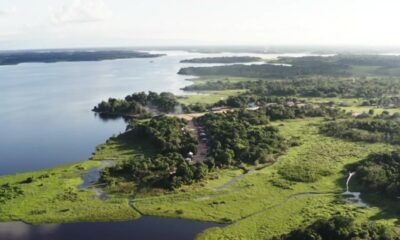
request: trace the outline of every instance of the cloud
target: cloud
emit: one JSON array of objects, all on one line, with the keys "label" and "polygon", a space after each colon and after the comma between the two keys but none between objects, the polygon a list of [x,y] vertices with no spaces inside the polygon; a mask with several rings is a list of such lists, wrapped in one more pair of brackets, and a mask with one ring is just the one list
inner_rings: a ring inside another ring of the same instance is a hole
[{"label": "cloud", "polygon": [[101,0],[73,0],[66,4],[59,9],[52,11],[52,18],[53,22],[57,24],[78,23],[99,21],[106,20],[112,16],[112,12],[105,3]]},{"label": "cloud", "polygon": [[15,7],[11,7],[11,8],[0,9],[0,16],[5,15],[10,15],[16,12],[16,8]]}]

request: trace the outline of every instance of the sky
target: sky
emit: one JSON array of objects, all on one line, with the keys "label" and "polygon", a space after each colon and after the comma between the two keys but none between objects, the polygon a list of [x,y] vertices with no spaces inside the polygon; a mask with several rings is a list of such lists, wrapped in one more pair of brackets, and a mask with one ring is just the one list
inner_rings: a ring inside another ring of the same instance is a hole
[{"label": "sky", "polygon": [[139,46],[212,45],[327,45],[400,46],[400,31],[398,27],[400,20],[400,1],[396,0],[0,0],[0,50],[43,48],[106,47]]}]

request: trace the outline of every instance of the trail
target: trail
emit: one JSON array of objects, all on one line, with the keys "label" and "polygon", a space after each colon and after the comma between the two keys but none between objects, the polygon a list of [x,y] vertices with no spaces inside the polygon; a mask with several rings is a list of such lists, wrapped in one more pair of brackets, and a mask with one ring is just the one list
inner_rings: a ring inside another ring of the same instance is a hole
[{"label": "trail", "polygon": [[256,215],[264,213],[269,210],[282,206],[287,203],[290,199],[302,197],[325,196],[323,195],[330,196],[353,196],[349,198],[349,197],[345,198],[346,203],[355,204],[359,207],[363,208],[367,208],[370,206],[361,200],[360,195],[362,194],[359,192],[351,192],[349,188],[349,184],[351,180],[351,178],[357,173],[353,172],[350,172],[346,182],[346,191],[342,193],[328,192],[306,192],[293,194],[286,197],[284,201],[273,205],[258,211],[252,213],[236,221],[235,221],[231,223],[236,223],[244,220]]},{"label": "trail", "polygon": [[250,174],[255,172],[256,171],[256,167],[253,167],[245,173],[238,176],[232,178],[232,179],[225,183],[215,188],[214,190],[219,191],[228,187],[239,181],[245,177],[246,176]]},{"label": "trail", "polygon": [[192,161],[191,163],[193,164],[204,161],[207,157],[207,150],[208,152],[207,144],[201,141],[200,137],[199,136],[199,132],[198,130],[199,126],[196,126],[192,118],[191,120],[189,120],[188,126],[191,131],[193,136],[197,139],[198,142],[197,147],[197,151],[193,156]]}]

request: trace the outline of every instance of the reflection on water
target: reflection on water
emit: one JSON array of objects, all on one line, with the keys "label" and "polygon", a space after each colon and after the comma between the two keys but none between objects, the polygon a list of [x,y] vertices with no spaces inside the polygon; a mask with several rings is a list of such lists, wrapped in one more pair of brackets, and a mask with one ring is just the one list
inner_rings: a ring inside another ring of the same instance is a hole
[{"label": "reflection on water", "polygon": [[0,223],[0,240],[88,240],[92,239],[101,240],[126,240],[138,239],[143,240],[153,240],[164,239],[183,240],[194,239],[197,234],[209,227],[224,226],[214,223],[193,221],[178,219],[151,217],[142,217],[136,221],[114,222],[80,223],[62,224],[30,225],[20,222]]}]

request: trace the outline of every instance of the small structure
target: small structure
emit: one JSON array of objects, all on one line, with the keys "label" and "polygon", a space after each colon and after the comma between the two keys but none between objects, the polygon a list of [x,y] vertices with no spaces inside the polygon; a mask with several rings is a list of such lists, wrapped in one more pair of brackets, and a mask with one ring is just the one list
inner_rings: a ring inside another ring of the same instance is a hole
[{"label": "small structure", "polygon": [[246,110],[253,111],[260,109],[259,108],[259,106],[255,103],[257,102],[252,102],[250,103],[249,103],[247,108],[246,109]]},{"label": "small structure", "polygon": [[288,107],[292,107],[296,105],[295,104],[293,101],[290,101],[286,102],[286,104]]},{"label": "small structure", "polygon": [[223,106],[219,107],[213,107],[210,109],[212,112],[216,112],[228,109],[227,107]]}]

